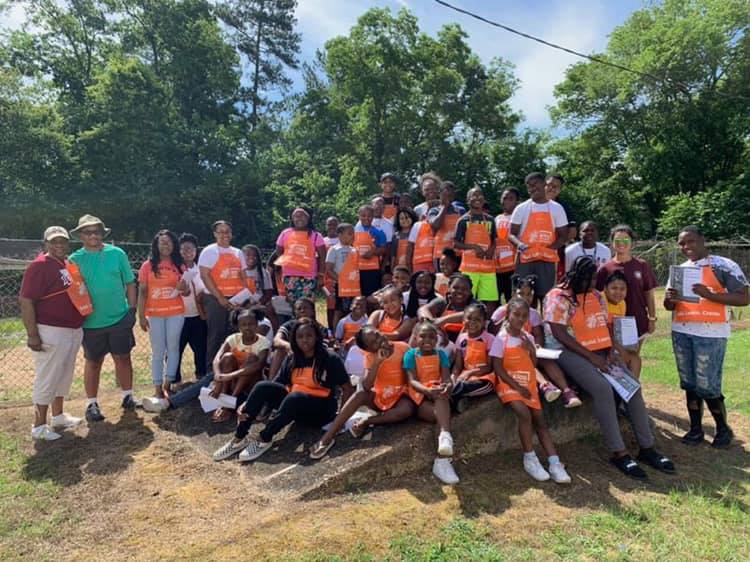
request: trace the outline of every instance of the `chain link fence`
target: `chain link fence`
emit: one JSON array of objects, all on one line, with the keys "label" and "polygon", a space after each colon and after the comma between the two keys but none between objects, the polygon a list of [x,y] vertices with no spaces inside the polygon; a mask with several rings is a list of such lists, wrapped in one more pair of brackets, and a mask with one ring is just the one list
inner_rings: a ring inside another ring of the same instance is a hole
[{"label": "chain link fence", "polygon": [[[26,333],[20,317],[18,298],[24,271],[29,262],[43,249],[40,241],[0,239],[0,406],[30,403],[34,372],[34,365],[31,352],[26,346]],[[660,285],[666,285],[669,273],[669,266],[678,264],[685,260],[673,242],[652,242],[644,241],[637,243],[634,254],[649,262],[655,273]],[[135,327],[136,346],[132,355],[136,387],[145,388],[151,386],[150,363],[151,350],[148,335]],[[737,262],[747,274],[750,270],[750,244],[711,243],[712,252],[729,258]],[[114,242],[128,254],[132,269],[136,272],[148,257],[151,244]],[[76,376],[70,394],[75,397],[83,395],[83,354],[81,350],[76,367]],[[103,365],[102,389],[106,391],[115,388],[113,363],[109,357]],[[192,353],[188,346],[183,357],[182,370],[186,379],[190,379],[193,372],[193,360]],[[71,241],[71,252],[80,246]]]}]

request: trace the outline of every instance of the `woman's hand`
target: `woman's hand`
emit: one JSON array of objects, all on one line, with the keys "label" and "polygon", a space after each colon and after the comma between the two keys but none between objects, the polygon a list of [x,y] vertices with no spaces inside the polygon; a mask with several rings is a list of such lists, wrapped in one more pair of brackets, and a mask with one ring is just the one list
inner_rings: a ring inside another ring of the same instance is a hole
[{"label": "woman's hand", "polygon": [[148,332],[149,328],[149,324],[148,319],[144,316],[140,316],[139,321],[140,328],[145,332]]},{"label": "woman's hand", "polygon": [[652,335],[655,331],[656,327],[656,320],[649,319],[648,321],[648,325],[647,332]]},{"label": "woman's hand", "polygon": [[593,353],[589,359],[592,364],[599,370],[603,372],[608,372],[609,368],[609,364],[605,358],[597,354]]},{"label": "woman's hand", "polygon": [[[221,387],[218,385],[214,385],[209,392],[209,395],[214,398],[218,398],[220,396],[221,392]],[[217,377],[215,376],[214,380],[216,381]]]},{"label": "woman's hand", "polygon": [[249,418],[245,411],[245,404],[244,402],[237,408],[236,412],[238,421],[245,421]]}]

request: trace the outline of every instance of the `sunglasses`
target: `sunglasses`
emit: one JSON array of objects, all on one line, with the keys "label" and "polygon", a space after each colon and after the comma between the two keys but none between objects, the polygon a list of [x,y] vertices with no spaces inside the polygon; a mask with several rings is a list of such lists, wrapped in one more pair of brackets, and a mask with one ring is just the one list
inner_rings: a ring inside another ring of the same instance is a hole
[{"label": "sunglasses", "polygon": [[102,231],[98,229],[94,229],[96,230],[82,230],[81,229],[80,234],[84,236],[103,235]]},{"label": "sunglasses", "polygon": [[630,244],[632,241],[632,239],[628,237],[624,237],[626,238],[614,238],[613,240],[614,244]]}]

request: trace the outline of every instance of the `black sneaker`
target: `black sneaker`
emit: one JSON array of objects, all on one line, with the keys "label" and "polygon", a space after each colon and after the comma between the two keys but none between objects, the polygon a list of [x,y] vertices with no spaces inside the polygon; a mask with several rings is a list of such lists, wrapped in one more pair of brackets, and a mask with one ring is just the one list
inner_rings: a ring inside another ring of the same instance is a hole
[{"label": "black sneaker", "polygon": [[684,435],[681,440],[683,444],[690,445],[697,445],[701,444],[704,440],[704,433],[702,428],[691,428],[689,432]]},{"label": "black sneaker", "polygon": [[727,426],[722,429],[717,431],[714,439],[711,446],[715,448],[724,448],[729,447],[731,443],[734,436],[733,431]]},{"label": "black sneaker", "polygon": [[123,398],[121,405],[123,410],[130,411],[134,411],[138,407],[143,406],[135,400],[131,393]]},{"label": "black sneaker", "polygon": [[637,460],[645,463],[658,470],[667,474],[673,474],[676,472],[674,464],[669,458],[652,448],[645,449],[642,449],[637,457]]},{"label": "black sneaker", "polygon": [[647,479],[647,475],[634,459],[628,455],[625,455],[621,457],[611,458],[610,462],[627,476],[639,480],[643,480]]},{"label": "black sneaker", "polygon": [[87,407],[85,413],[85,417],[88,422],[100,422],[105,420],[105,416],[101,412],[98,403],[94,402]]}]

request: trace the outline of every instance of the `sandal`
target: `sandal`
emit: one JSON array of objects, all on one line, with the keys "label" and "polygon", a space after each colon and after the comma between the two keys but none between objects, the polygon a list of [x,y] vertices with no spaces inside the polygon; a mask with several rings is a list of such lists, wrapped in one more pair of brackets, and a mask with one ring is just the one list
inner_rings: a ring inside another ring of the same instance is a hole
[{"label": "sandal", "polygon": [[614,457],[610,459],[611,463],[627,476],[640,480],[646,480],[647,475],[633,458],[626,454],[626,455],[619,457]]},{"label": "sandal", "polygon": [[363,436],[367,429],[366,423],[368,418],[363,418],[358,420],[350,427],[349,431],[353,438],[359,439]]},{"label": "sandal", "polygon": [[326,446],[320,440],[313,445],[310,450],[310,458],[314,460],[318,460],[324,457],[332,447],[335,443],[335,439],[332,439]]},{"label": "sandal", "polygon": [[223,423],[227,421],[231,418],[231,411],[225,408],[218,408],[212,417],[212,421],[215,423]]},{"label": "sandal", "polygon": [[652,448],[641,449],[637,457],[638,460],[646,463],[655,469],[668,474],[675,474],[676,470],[673,462],[669,458]]}]

